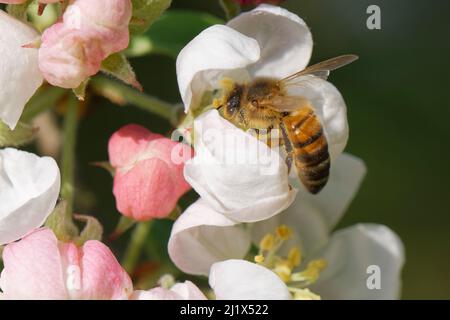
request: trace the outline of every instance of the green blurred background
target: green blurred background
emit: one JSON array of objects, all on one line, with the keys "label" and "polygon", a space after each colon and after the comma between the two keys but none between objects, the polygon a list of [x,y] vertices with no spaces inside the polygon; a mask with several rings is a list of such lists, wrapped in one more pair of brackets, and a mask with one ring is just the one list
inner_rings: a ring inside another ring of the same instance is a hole
[{"label": "green blurred background", "polygon": [[[331,75],[331,80],[341,91],[346,99],[351,132],[347,151],[364,159],[368,168],[368,174],[361,189],[339,227],[359,222],[374,222],[386,224],[399,234],[406,246],[406,263],[403,274],[403,299],[450,299],[450,171],[447,166],[450,162],[450,151],[449,147],[450,127],[447,122],[450,115],[450,90],[448,78],[450,67],[450,28],[449,21],[450,3],[443,1],[395,0],[376,1],[354,0],[287,0],[283,6],[300,15],[311,28],[315,44],[312,62],[346,53],[359,54],[360,61]],[[80,180],[87,190],[95,191],[96,204],[85,209],[98,216],[112,228],[116,222],[114,200],[110,191],[112,182],[107,173],[86,164],[92,161],[107,159],[106,143],[110,135],[121,126],[130,122],[140,123],[157,132],[167,133],[169,124],[163,120],[131,107],[125,110],[111,104],[104,100],[98,100],[95,107],[81,124],[79,146]],[[180,101],[176,79],[174,59],[163,55],[152,55],[131,60],[140,80],[148,93],[174,103]],[[183,9],[206,11],[223,19],[224,15],[216,0],[175,0],[170,10]],[[372,3],[381,7],[382,30],[368,30],[366,26],[366,9]],[[153,228],[154,239],[167,239],[170,228],[167,222],[161,222],[165,227]],[[189,23],[181,21],[177,32],[183,33],[190,28]],[[164,254],[164,248],[159,248],[160,254]],[[120,242],[116,249],[121,252]]]},{"label": "green blurred background", "polygon": [[[340,90],[346,99],[351,132],[347,151],[364,159],[368,168],[368,174],[359,193],[338,228],[360,222],[375,222],[388,225],[400,235],[406,247],[406,264],[403,274],[403,299],[450,299],[450,209],[450,170],[446,167],[450,162],[449,142],[450,130],[447,120],[450,116],[450,91],[448,77],[450,69],[450,26],[449,21],[450,3],[445,1],[395,0],[374,1],[358,0],[287,0],[282,5],[301,16],[311,28],[315,43],[312,62],[346,53],[354,53],[360,56],[359,62],[332,74],[330,79]],[[114,131],[131,122],[141,124],[156,132],[169,133],[170,125],[167,121],[134,107],[119,107],[102,98],[94,97],[86,115],[80,123],[77,151],[78,162],[76,206],[79,213],[96,215],[105,225],[107,234],[111,232],[119,219],[112,194],[112,179],[108,173],[88,163],[107,159],[107,141]],[[147,93],[173,103],[180,101],[175,72],[175,59],[163,53],[133,58],[132,63]],[[159,255],[167,260],[165,246],[170,230],[170,222],[160,220],[153,228],[141,262],[153,260]],[[164,35],[159,34],[156,26],[151,31],[155,37],[179,39],[177,49],[214,19],[208,16],[198,25],[187,19],[178,20],[178,25]],[[216,0],[174,0],[170,10],[186,9],[207,12],[224,20],[224,14]],[[366,26],[366,9],[372,3],[381,7],[381,30],[368,30]],[[122,256],[130,231],[120,239],[110,244],[118,256]],[[188,196],[183,198],[184,205],[196,196],[192,191]]]}]

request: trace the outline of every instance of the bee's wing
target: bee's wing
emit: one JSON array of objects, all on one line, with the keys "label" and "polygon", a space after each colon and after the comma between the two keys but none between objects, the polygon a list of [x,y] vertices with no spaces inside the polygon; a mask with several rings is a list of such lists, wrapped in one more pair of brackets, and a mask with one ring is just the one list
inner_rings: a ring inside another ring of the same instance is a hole
[{"label": "bee's wing", "polygon": [[342,55],[310,66],[303,70],[289,76],[279,81],[280,84],[288,85],[292,82],[296,80],[300,77],[307,75],[312,75],[321,78],[325,80],[329,77],[330,71],[335,70],[348,64],[349,64],[358,59],[358,56],[354,55]]},{"label": "bee's wing", "polygon": [[292,112],[300,109],[306,107],[310,106],[310,104],[307,98],[306,97],[298,96],[276,96],[270,100],[270,104],[267,105],[269,108],[279,112]]}]

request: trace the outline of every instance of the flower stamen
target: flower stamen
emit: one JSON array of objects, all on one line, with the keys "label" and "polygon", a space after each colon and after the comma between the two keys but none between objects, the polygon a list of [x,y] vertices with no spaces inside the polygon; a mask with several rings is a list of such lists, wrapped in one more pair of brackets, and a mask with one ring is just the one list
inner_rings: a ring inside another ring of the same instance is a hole
[{"label": "flower stamen", "polygon": [[286,242],[292,237],[293,233],[291,229],[286,225],[282,225],[276,228],[275,233],[268,233],[262,238],[259,244],[259,253],[254,258],[255,262],[271,270],[278,275],[280,279],[288,285],[288,289],[292,294],[293,298],[299,300],[319,300],[320,297],[306,288],[317,281],[321,273],[326,267],[326,262],[323,258],[310,261],[304,270],[297,272],[293,272],[295,268],[301,266],[303,260],[303,256],[300,248],[295,246],[291,248],[286,256],[282,256],[277,253]]}]

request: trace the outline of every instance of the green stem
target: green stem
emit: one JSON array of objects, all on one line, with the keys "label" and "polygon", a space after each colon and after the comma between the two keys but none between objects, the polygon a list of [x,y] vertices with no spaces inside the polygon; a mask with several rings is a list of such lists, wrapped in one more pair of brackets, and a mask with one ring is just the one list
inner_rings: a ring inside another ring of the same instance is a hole
[{"label": "green stem", "polygon": [[225,13],[227,20],[230,20],[235,17],[241,12],[241,8],[238,2],[234,0],[220,0],[219,2],[221,6]]},{"label": "green stem", "polygon": [[144,244],[150,231],[153,222],[151,219],[150,221],[138,223],[133,231],[132,235],[124,256],[123,261],[123,266],[126,271],[130,274],[132,274],[138,262]]},{"label": "green stem", "polygon": [[62,153],[61,168],[62,181],[61,192],[61,197],[67,201],[67,210],[68,214],[73,214],[74,196],[75,152],[77,131],[78,123],[77,124],[78,119],[77,110],[78,102],[74,96],[69,96],[67,103],[67,108],[64,121],[64,134],[63,132],[64,141]]},{"label": "green stem", "polygon": [[27,104],[20,120],[24,122],[29,122],[35,117],[41,113],[55,106],[56,102],[65,94],[66,90],[54,86],[44,89],[40,92],[34,95]]},{"label": "green stem", "polygon": [[91,80],[91,86],[97,93],[119,104],[132,104],[142,109],[158,115],[168,120],[171,120],[173,113],[173,105],[159,99],[138,91],[126,85],[105,77],[96,77]]}]

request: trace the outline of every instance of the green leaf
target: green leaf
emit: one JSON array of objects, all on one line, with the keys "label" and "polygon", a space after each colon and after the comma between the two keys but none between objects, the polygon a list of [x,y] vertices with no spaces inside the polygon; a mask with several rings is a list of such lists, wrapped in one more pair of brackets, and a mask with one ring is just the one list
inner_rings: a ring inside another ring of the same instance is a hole
[{"label": "green leaf", "polygon": [[106,73],[113,76],[122,81],[126,83],[131,85],[137,89],[143,91],[142,87],[138,81],[137,82],[136,76],[127,58],[124,54],[116,53],[111,55],[102,62],[101,70]]},{"label": "green leaf", "polygon": [[171,4],[171,0],[132,0],[133,10],[132,18],[130,24],[129,28],[131,34],[140,34],[145,32],[161,15]]},{"label": "green leaf", "polygon": [[14,130],[11,130],[7,125],[0,121],[0,148],[7,147],[17,147],[25,145],[33,141],[37,129],[32,127],[31,125],[26,124],[22,122],[19,122]]},{"label": "green leaf", "polygon": [[145,34],[133,37],[130,43],[130,47],[126,52],[127,56],[131,57],[142,56],[148,54],[164,54],[176,58],[181,49],[196,36],[202,31],[212,25],[217,24],[224,24],[223,20],[212,15],[203,12],[170,10],[163,14],[160,19],[153,24],[153,25]]},{"label": "green leaf", "polygon": [[226,15],[227,19],[229,20],[235,17],[241,12],[241,8],[239,4],[236,0],[219,0],[219,2]]}]

